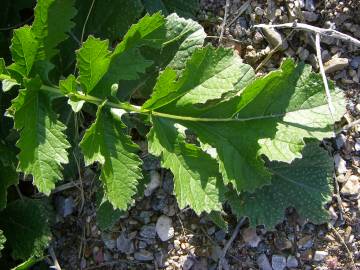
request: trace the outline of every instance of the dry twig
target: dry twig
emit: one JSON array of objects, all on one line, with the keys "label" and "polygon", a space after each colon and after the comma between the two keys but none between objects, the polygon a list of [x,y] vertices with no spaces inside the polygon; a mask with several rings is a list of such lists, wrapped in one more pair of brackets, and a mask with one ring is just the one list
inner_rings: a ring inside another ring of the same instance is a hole
[{"label": "dry twig", "polygon": [[335,110],[332,101],[331,93],[330,92],[327,79],[326,77],[324,68],[321,55],[320,35],[319,33],[316,33],[316,40],[315,40],[317,56],[318,60],[320,74],[321,74],[324,86],[327,99],[330,113],[332,117],[333,121],[334,120],[334,116]]},{"label": "dry twig", "polygon": [[218,270],[222,270],[222,269],[225,259],[226,254],[239,232],[241,228],[245,222],[246,221],[246,217],[242,217],[244,218],[241,218],[233,232],[230,239],[228,241],[224,247],[221,254],[218,265]]},{"label": "dry twig", "polygon": [[221,30],[219,38],[219,45],[221,44],[224,33],[225,32],[226,24],[227,19],[230,6],[230,0],[226,0],[225,8],[224,17],[221,27]]},{"label": "dry twig", "polygon": [[288,23],[273,25],[261,24],[255,25],[252,27],[257,28],[292,28],[290,29],[309,31],[315,33],[317,33],[322,36],[325,36],[334,38],[348,42],[360,47],[360,40],[357,39],[351,36],[332,29],[326,29],[313,26],[307,24],[294,22],[295,23]]},{"label": "dry twig", "polygon": [[230,22],[227,26],[229,27],[230,26],[245,12],[250,5],[251,0],[248,0],[238,9],[237,14]]},{"label": "dry twig", "polygon": [[352,265],[353,269],[357,269],[356,265],[354,261],[353,253],[350,250],[342,236],[339,233],[330,223],[328,225],[334,233],[337,236],[341,243],[344,247],[347,253]]},{"label": "dry twig", "polygon": [[51,245],[48,249],[49,251],[49,253],[53,261],[53,264],[55,265],[51,266],[57,270],[61,270],[61,268],[59,264],[53,248]]}]

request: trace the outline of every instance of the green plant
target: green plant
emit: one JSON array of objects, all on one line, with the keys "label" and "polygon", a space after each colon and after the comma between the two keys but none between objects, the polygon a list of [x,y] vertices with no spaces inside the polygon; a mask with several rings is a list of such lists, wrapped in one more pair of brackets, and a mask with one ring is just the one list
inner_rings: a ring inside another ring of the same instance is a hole
[{"label": "green plant", "polygon": [[[5,208],[8,187],[19,183],[15,169],[31,177],[39,192],[49,195],[62,178],[63,166],[71,162],[69,153],[80,148],[87,166],[97,162],[101,168],[100,180],[105,195],[100,199],[102,218],[115,208],[118,216],[132,204],[135,197],[142,193],[144,184],[138,146],[130,135],[129,128],[139,128],[139,134],[146,133],[146,125],[152,126],[147,135],[149,153],[161,157],[162,166],[171,170],[174,175],[174,192],[181,209],[189,205],[197,214],[208,213],[221,224],[220,214],[224,204],[229,204],[236,216],[249,216],[252,225],[263,224],[271,228],[281,221],[286,208],[292,206],[314,222],[321,222],[327,219],[327,211],[322,207],[331,197],[332,163],[325,150],[319,147],[319,140],[333,136],[333,123],[343,115],[345,106],[341,92],[332,85],[333,102],[336,109],[334,119],[330,115],[320,76],[312,72],[309,66],[286,59],[279,69],[259,78],[255,78],[254,70],[229,49],[203,46],[206,35],[201,26],[190,19],[183,19],[174,14],[165,17],[159,13],[147,15],[129,29],[117,45],[113,38],[124,33],[115,28],[109,33],[95,28],[94,32],[112,39],[112,43],[90,35],[76,52],[76,71],[70,69],[73,62],[66,54],[74,45],[69,42],[67,33],[80,32],[83,39],[87,25],[76,25],[76,9],[72,0],[38,0],[33,25],[15,29],[11,45],[12,63],[8,65],[1,59],[0,71],[3,88],[10,95],[16,95],[7,111],[19,136],[16,145],[19,150],[17,158],[1,158],[2,171],[6,172],[0,182],[0,207]],[[1,213],[0,226],[9,242],[15,258],[24,259],[41,254],[41,250],[48,244],[50,236],[48,210],[42,202],[25,199],[11,202]],[[65,114],[77,115],[81,110],[94,119],[78,142],[79,129],[69,133],[61,119]],[[34,231],[30,238],[26,234],[20,242],[21,229],[10,224],[14,219],[17,224],[27,223]],[[13,141],[3,136],[1,150],[13,155]],[[35,215],[44,227],[32,220]]]}]

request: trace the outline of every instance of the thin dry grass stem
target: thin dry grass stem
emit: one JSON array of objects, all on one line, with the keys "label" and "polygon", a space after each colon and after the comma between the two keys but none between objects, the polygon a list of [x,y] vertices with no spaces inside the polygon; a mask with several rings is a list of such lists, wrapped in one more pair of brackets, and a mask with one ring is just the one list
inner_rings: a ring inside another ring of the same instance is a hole
[{"label": "thin dry grass stem", "polygon": [[236,238],[241,228],[244,224],[246,220],[246,217],[242,217],[238,223],[232,234],[230,238],[224,247],[221,253],[221,255],[218,264],[218,270],[222,270],[223,268],[223,264],[225,263],[225,259],[227,251],[229,250],[233,242]]},{"label": "thin dry grass stem", "polygon": [[219,43],[219,45],[221,44],[224,34],[226,26],[226,23],[229,11],[230,5],[230,0],[226,0],[224,16],[223,21],[221,26],[221,30],[218,43]]},{"label": "thin dry grass stem", "polygon": [[252,27],[257,28],[290,28],[296,30],[311,31],[309,32],[317,33],[322,36],[325,36],[330,37],[348,42],[360,47],[360,40],[357,39],[351,36],[338,31],[333,29],[326,29],[317,27],[310,25],[307,24],[294,22],[294,23],[275,24],[273,25],[261,24],[255,25]]}]

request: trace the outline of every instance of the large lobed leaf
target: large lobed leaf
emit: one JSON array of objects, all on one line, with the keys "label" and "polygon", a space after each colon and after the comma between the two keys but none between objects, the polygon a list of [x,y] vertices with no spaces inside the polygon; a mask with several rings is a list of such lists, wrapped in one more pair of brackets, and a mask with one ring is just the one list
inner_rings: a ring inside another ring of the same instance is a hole
[{"label": "large lobed leaf", "polygon": [[23,198],[23,200],[18,200],[8,204],[7,208],[0,213],[0,229],[3,231],[8,243],[12,250],[12,256],[16,259],[25,260],[32,256],[37,257],[41,257],[45,248],[47,247],[51,239],[50,223],[50,219],[52,216],[50,211],[41,201]]},{"label": "large lobed leaf", "polygon": [[[302,64],[296,66],[292,60],[287,60],[282,64],[281,69],[251,83],[244,74],[244,66],[239,65],[234,67],[238,75],[233,77],[226,76],[218,78],[209,76],[212,81],[209,87],[203,79],[207,79],[209,74],[218,74],[216,61],[198,69],[194,75],[196,64],[201,67],[201,59],[197,60],[196,56],[207,50],[215,51],[211,48],[204,48],[195,53],[187,65],[182,77],[177,80],[171,69],[163,73],[159,79],[152,97],[144,106],[145,109],[152,109],[162,114],[158,116],[180,119],[177,121],[197,134],[201,141],[207,143],[216,148],[220,170],[226,184],[231,183],[238,192],[243,190],[252,191],[264,185],[270,184],[271,172],[266,167],[260,155],[265,154],[272,160],[290,162],[297,157],[301,157],[301,151],[304,145],[303,138],[313,138],[320,139],[333,136],[333,122],[344,114],[344,100],[341,94],[332,87],[333,102],[336,108],[334,119],[329,114],[328,105],[320,76],[311,73],[311,68]],[[223,89],[224,99],[216,101],[218,92],[216,85]],[[238,90],[245,86],[238,94],[231,90],[231,85]],[[187,70],[193,70],[191,74],[187,76]]]},{"label": "large lobed leaf", "polygon": [[102,166],[100,179],[102,180],[105,196],[110,203],[116,208],[126,210],[128,205],[133,201],[132,197],[136,194],[138,181],[142,176],[140,167],[141,161],[137,154],[138,148],[124,132],[124,127],[122,123],[112,115],[109,110],[100,106],[98,110],[96,120],[89,129],[85,133],[80,145],[84,155],[86,165],[90,165],[95,162],[99,162]]},{"label": "large lobed leaf", "polygon": [[40,191],[46,194],[50,194],[51,190],[55,187],[55,183],[62,178],[61,170],[62,164],[68,163],[67,150],[70,146],[66,138],[65,132],[66,127],[60,122],[51,107],[51,101],[48,95],[40,90],[41,82],[38,78],[26,82],[26,89],[22,89],[9,110],[14,116],[15,126],[20,132],[20,137],[17,143],[20,152],[18,156],[19,160],[19,169],[26,174],[31,174],[35,184]]},{"label": "large lobed leaf", "polygon": [[171,170],[174,175],[174,191],[180,208],[184,208],[189,205],[196,213],[209,212],[222,209],[221,205],[222,195],[224,188],[219,178],[216,161],[198,147],[194,145],[186,143],[184,137],[179,133],[174,125],[174,122],[164,119],[153,117],[152,121],[153,126],[148,136],[149,142],[149,152],[155,155],[161,155],[162,159],[162,166]]},{"label": "large lobed leaf", "polygon": [[328,219],[329,215],[323,206],[331,200],[332,192],[332,182],[333,166],[332,161],[326,151],[318,146],[318,142],[310,142],[303,148],[303,159],[296,159],[290,164],[282,162],[271,162],[268,169],[273,173],[271,185],[263,187],[252,194],[248,193],[243,193],[238,195],[234,192],[227,193],[227,199],[232,208],[233,212],[239,217],[246,216],[250,218],[251,225],[265,224],[268,228],[273,229],[277,224],[283,220],[286,208],[291,207],[295,207],[300,215],[309,219],[314,223],[321,223]]}]

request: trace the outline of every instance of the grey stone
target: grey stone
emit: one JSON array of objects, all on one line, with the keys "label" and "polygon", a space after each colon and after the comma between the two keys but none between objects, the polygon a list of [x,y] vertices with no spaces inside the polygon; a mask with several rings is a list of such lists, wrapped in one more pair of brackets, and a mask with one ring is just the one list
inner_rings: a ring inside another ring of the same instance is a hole
[{"label": "grey stone", "polygon": [[349,59],[345,58],[341,58],[335,57],[324,63],[324,69],[325,73],[331,73],[342,70],[348,66],[349,64]]},{"label": "grey stone", "polygon": [[359,177],[355,175],[351,175],[345,184],[341,189],[341,194],[346,195],[355,195],[359,194],[360,188]]},{"label": "grey stone", "polygon": [[116,243],[117,250],[121,252],[121,253],[130,254],[134,252],[134,245],[132,241],[126,237],[125,233],[123,233],[117,238]]},{"label": "grey stone", "polygon": [[146,250],[140,250],[139,252],[135,252],[134,256],[135,260],[140,261],[152,261],[154,258],[153,254],[150,252]]},{"label": "grey stone", "polygon": [[106,233],[102,233],[102,239],[107,249],[112,250],[114,250],[116,246],[116,240],[112,239],[110,234]]},{"label": "grey stone", "polygon": [[308,50],[304,48],[301,48],[299,52],[299,56],[300,60],[305,61],[307,60],[310,54]]},{"label": "grey stone", "polygon": [[156,230],[155,225],[146,225],[142,227],[140,231],[140,236],[144,238],[154,239],[156,236]]},{"label": "grey stone", "polygon": [[287,262],[286,263],[286,258],[284,256],[278,255],[273,255],[272,258],[272,268],[275,270],[281,270],[285,269]]},{"label": "grey stone", "polygon": [[266,255],[265,254],[261,254],[257,259],[257,263],[259,267],[260,270],[272,270],[271,264],[270,263]]},{"label": "grey stone", "polygon": [[296,268],[298,267],[298,263],[297,259],[293,256],[288,256],[286,266],[289,268]]},{"label": "grey stone", "polygon": [[66,217],[72,214],[74,210],[74,201],[72,197],[65,198],[61,196],[60,196],[55,199],[55,205],[58,215],[65,218]]},{"label": "grey stone", "polygon": [[144,195],[147,197],[149,197],[161,184],[160,174],[155,170],[151,170],[150,173],[150,183],[148,183],[144,192]]},{"label": "grey stone", "polygon": [[358,57],[354,57],[351,61],[350,63],[351,67],[354,67],[352,68],[357,69],[360,65],[360,56],[356,56]]},{"label": "grey stone", "polygon": [[156,226],[156,232],[157,234],[161,240],[162,241],[167,241],[173,237],[175,231],[173,226],[172,225],[172,220],[168,216],[162,215],[157,219]]},{"label": "grey stone", "polygon": [[336,154],[334,157],[335,167],[336,171],[340,174],[345,174],[347,171],[346,165],[346,161],[339,155],[341,154]]},{"label": "grey stone", "polygon": [[346,136],[344,134],[340,133],[336,138],[336,143],[337,149],[341,149],[345,144],[346,140]]},{"label": "grey stone", "polygon": [[329,254],[325,251],[315,251],[313,259],[315,260],[313,261],[319,262],[323,261],[326,257]]}]

